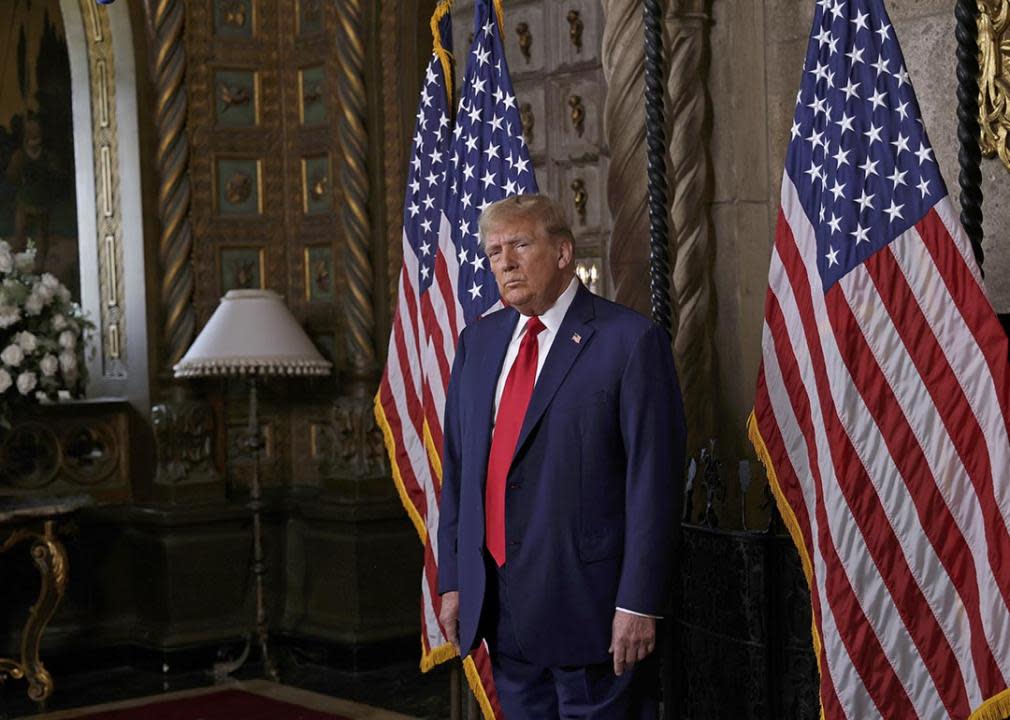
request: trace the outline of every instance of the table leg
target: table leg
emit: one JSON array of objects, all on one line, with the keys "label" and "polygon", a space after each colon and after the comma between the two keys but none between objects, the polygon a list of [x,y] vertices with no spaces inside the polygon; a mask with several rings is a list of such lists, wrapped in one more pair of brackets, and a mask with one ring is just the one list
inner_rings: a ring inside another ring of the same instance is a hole
[{"label": "table leg", "polygon": [[28,684],[28,695],[33,701],[40,702],[48,698],[53,690],[52,678],[39,657],[41,637],[64,595],[68,577],[68,566],[66,550],[55,534],[52,521],[46,521],[42,533],[26,530],[15,531],[0,547],[1,554],[22,541],[33,540],[30,551],[40,575],[41,583],[38,599],[30,609],[28,619],[21,633],[20,662],[10,659],[0,659],[0,681],[6,676],[16,679],[25,679]]}]

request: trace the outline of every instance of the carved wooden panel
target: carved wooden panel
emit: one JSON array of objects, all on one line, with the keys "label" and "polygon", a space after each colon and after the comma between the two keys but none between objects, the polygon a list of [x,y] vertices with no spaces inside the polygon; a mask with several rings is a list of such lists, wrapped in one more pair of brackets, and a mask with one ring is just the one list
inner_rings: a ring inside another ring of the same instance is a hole
[{"label": "carved wooden panel", "polygon": [[[600,0],[517,0],[504,4],[506,54],[540,190],[549,193],[564,206],[576,236],[576,252],[588,280],[595,270],[595,291],[609,295],[607,264],[611,220],[606,200],[606,166],[608,155],[603,129],[603,110],[606,88],[600,61],[603,20]],[[457,83],[462,82],[472,32],[473,0],[456,0],[453,7],[453,43],[458,58]]]},{"label": "carved wooden panel", "polygon": [[[261,287],[277,290],[325,354],[339,366],[343,361],[343,316],[338,299],[345,296],[344,279],[337,265],[344,244],[338,214],[342,200],[338,181],[343,157],[335,126],[339,118],[337,30],[341,4],[322,0],[186,0],[190,153],[195,299],[198,327],[204,324],[228,288]],[[291,453],[293,429],[304,432],[309,403],[297,400],[299,390],[291,383],[279,382],[263,391],[261,415],[271,434],[270,482],[315,482]],[[234,435],[243,425],[246,410],[243,387],[229,388],[225,426]],[[233,479],[241,479],[248,470],[239,461]],[[293,403],[270,402],[274,392]]]}]

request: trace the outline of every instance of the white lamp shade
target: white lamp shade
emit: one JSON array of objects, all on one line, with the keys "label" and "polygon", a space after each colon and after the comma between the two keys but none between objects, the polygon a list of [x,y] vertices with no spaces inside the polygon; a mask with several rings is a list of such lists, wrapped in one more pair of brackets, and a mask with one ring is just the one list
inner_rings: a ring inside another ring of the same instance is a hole
[{"label": "white lamp shade", "polygon": [[332,366],[319,353],[278,294],[270,290],[229,290],[182,360],[174,366],[175,377],[197,377],[221,375],[328,375]]}]

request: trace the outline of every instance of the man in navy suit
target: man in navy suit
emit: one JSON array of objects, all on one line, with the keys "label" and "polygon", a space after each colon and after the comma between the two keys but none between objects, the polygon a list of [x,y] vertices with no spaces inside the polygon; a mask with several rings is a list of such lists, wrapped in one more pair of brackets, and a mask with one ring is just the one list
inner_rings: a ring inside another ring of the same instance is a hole
[{"label": "man in navy suit", "polygon": [[438,552],[442,626],[465,655],[483,637],[487,640],[499,699],[507,720],[563,718],[656,718],[656,620],[663,614],[670,584],[684,461],[685,425],[668,333],[643,316],[592,294],[574,276],[574,238],[557,205],[544,195],[510,197],[487,207],[480,218],[480,237],[506,308],[468,325],[460,337],[447,395]]}]

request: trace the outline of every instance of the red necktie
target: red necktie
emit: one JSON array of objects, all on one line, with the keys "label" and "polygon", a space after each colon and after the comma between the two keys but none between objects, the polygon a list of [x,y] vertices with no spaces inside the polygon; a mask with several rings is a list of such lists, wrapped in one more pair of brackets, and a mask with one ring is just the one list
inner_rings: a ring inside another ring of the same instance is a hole
[{"label": "red necktie", "polygon": [[498,566],[502,566],[506,560],[504,507],[506,480],[535,383],[538,361],[538,334],[546,328],[536,315],[527,320],[526,330],[517,356],[508,374],[499,404],[489,457],[485,493],[485,511],[486,545]]}]

